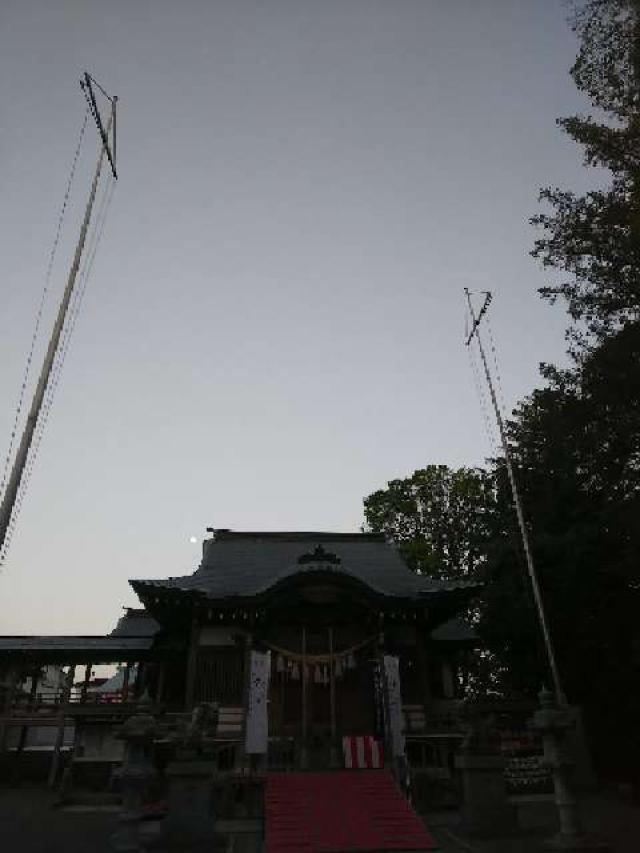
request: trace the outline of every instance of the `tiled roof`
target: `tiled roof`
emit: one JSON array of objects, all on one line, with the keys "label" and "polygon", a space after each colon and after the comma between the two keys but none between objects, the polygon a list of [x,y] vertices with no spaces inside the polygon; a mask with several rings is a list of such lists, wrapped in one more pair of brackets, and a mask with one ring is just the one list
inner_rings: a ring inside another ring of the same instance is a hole
[{"label": "tiled roof", "polygon": [[224,531],[205,543],[204,555],[200,567],[191,575],[154,580],[140,579],[129,581],[136,591],[143,594],[154,587],[200,593],[212,599],[251,597],[267,591],[280,581],[297,574],[317,570],[334,572],[359,580],[376,593],[386,596],[417,599],[432,593],[477,586],[468,582],[435,581],[416,574],[409,569],[395,546],[387,541],[382,534],[304,533],[239,533]]}]

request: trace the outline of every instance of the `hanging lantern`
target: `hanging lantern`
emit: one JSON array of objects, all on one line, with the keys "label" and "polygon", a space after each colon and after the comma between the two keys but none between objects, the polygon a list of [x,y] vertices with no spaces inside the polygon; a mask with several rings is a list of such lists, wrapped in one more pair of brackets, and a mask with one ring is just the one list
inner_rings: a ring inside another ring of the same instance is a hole
[{"label": "hanging lantern", "polygon": [[285,662],[283,657],[279,654],[276,659],[276,671],[279,673],[283,673],[285,670]]},{"label": "hanging lantern", "polygon": [[299,680],[300,676],[300,670],[297,662],[294,662],[291,669],[291,675],[292,679],[296,681]]},{"label": "hanging lantern", "polygon": [[353,652],[350,652],[347,659],[347,668],[352,669],[356,668],[356,663],[355,658]]}]

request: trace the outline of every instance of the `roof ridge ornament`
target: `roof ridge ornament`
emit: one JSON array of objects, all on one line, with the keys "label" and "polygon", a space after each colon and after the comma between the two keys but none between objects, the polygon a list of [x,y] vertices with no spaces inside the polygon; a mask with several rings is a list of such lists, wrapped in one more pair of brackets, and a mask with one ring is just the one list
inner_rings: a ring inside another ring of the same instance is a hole
[{"label": "roof ridge ornament", "polygon": [[298,559],[298,564],[302,565],[310,563],[325,563],[337,565],[341,563],[341,559],[336,554],[325,551],[322,545],[318,544],[313,552],[303,554]]}]

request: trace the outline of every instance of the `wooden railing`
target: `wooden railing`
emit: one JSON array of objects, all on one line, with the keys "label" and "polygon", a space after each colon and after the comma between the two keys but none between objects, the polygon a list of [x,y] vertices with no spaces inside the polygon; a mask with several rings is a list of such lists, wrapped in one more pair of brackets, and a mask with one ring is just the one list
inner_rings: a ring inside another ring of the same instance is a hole
[{"label": "wooden railing", "polygon": [[[11,708],[17,710],[26,710],[45,709],[60,705],[64,700],[64,688],[48,688],[38,691],[33,697],[22,694],[14,698]],[[133,698],[132,690],[126,694],[122,691],[105,692],[99,693],[90,691],[85,694],[79,689],[74,688],[67,700],[70,705],[86,704],[97,705],[107,705],[131,703]]]}]

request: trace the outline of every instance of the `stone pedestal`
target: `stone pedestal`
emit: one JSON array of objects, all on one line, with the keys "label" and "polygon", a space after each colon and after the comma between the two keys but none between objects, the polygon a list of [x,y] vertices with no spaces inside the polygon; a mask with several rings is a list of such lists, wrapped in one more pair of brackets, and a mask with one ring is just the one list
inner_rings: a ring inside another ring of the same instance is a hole
[{"label": "stone pedestal", "polygon": [[216,823],[213,806],[213,778],[215,771],[215,762],[202,760],[180,760],[169,763],[166,770],[168,786],[168,814],[163,825],[163,843],[172,848],[182,847],[189,848],[214,843]]},{"label": "stone pedestal", "polygon": [[498,754],[475,754],[471,752],[462,752],[456,759],[456,768],[461,772],[463,792],[463,819],[466,830],[473,835],[486,837],[516,834],[518,830],[515,810],[507,798],[504,777],[505,760]]}]

